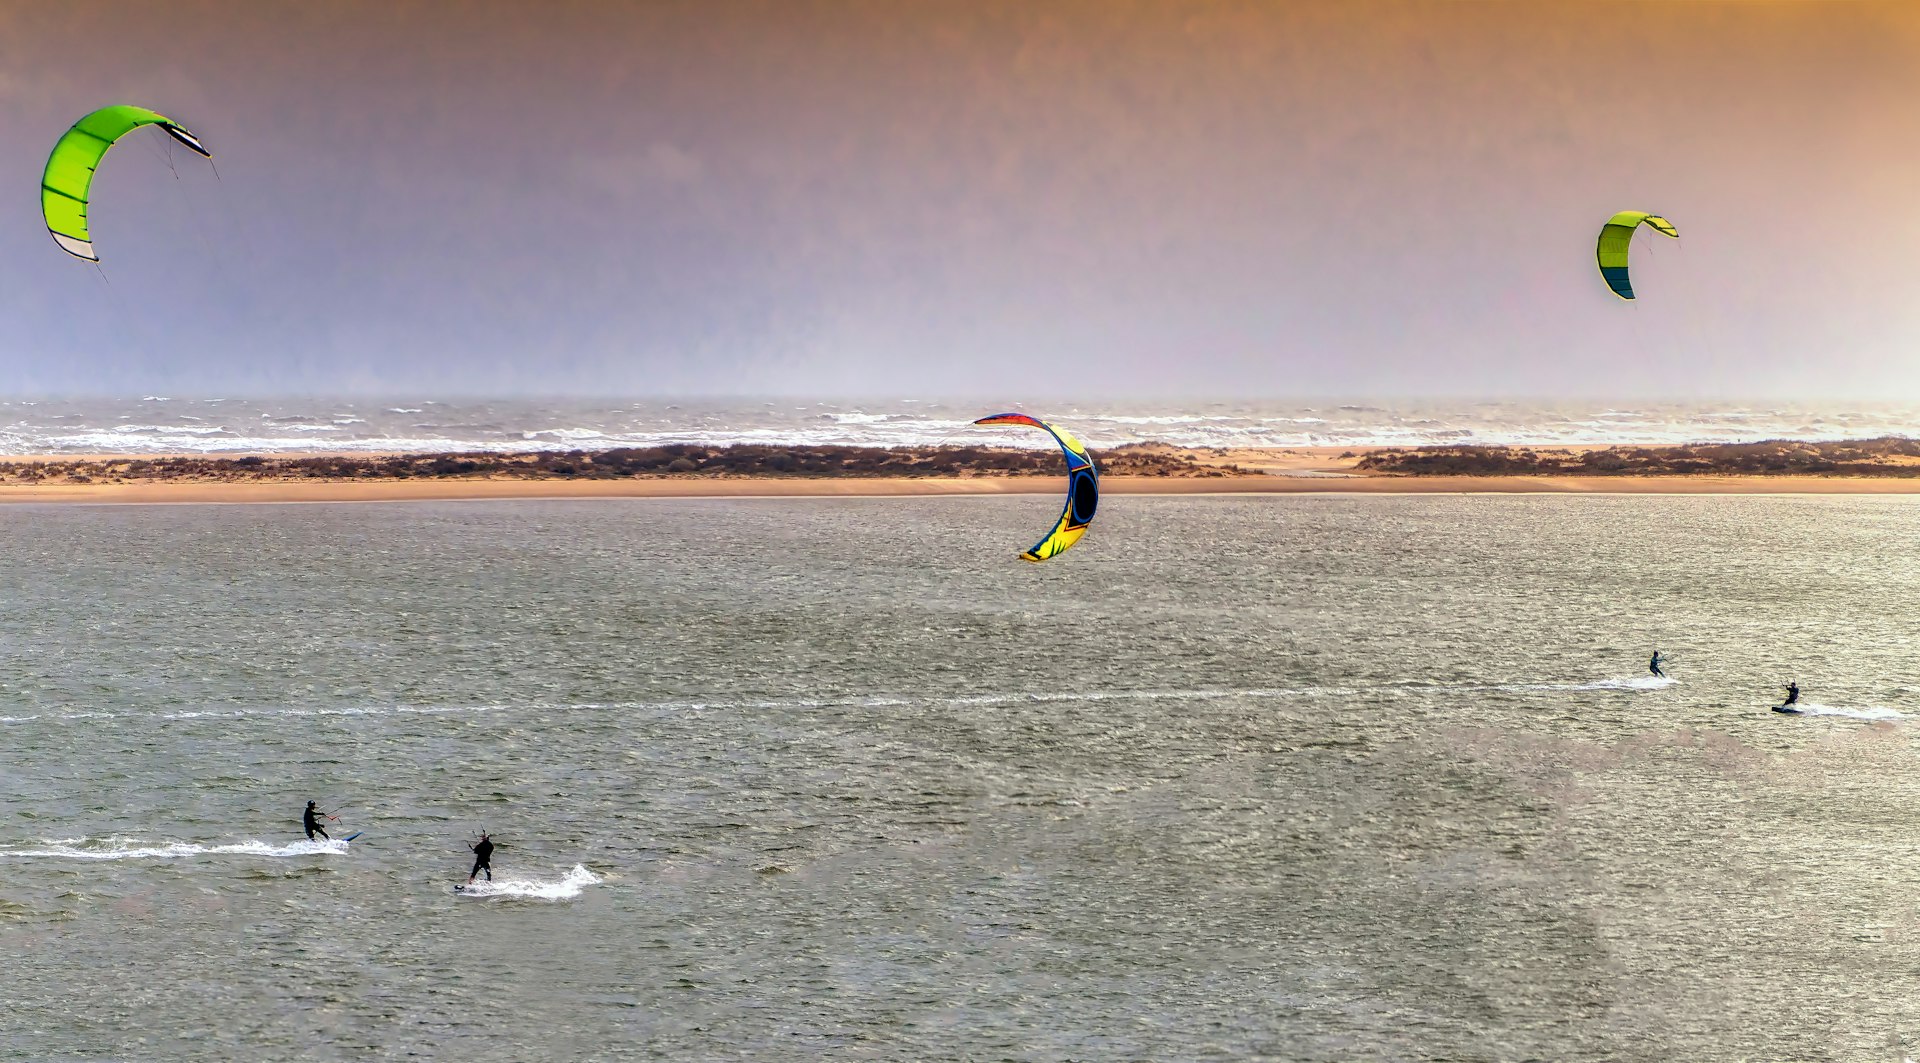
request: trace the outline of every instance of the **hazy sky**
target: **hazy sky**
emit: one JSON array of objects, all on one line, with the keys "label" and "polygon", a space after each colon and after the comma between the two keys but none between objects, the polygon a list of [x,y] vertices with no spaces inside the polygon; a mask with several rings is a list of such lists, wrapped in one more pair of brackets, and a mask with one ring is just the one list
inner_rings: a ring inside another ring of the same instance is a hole
[{"label": "hazy sky", "polygon": [[[1920,397],[1920,3],[1190,3],[916,0],[641,3],[4,3],[0,19],[0,219],[0,393],[832,394],[1032,397],[1318,396]],[[36,186],[47,149],[78,116],[106,103],[140,103],[179,119],[215,151],[212,170],[152,131],[122,141],[96,179],[92,227],[106,276],[57,250],[40,221]],[[1621,208],[1664,213],[1683,234],[1636,250],[1634,305],[1606,292],[1592,258],[1599,225]]]}]

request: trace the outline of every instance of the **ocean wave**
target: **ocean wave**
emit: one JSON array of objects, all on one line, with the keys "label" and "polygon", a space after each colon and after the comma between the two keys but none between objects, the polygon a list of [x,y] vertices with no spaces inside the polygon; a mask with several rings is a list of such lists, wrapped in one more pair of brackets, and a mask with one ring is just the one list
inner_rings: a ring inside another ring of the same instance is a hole
[{"label": "ocean wave", "polygon": [[1225,420],[1198,415],[1175,414],[1171,415],[1105,415],[1098,418],[1101,423],[1121,425],[1177,425],[1200,424]]},{"label": "ocean wave", "polygon": [[230,430],[222,426],[212,425],[170,425],[166,426],[123,424],[114,427],[110,432],[128,435],[168,435],[177,434],[193,436],[214,435],[231,435]]},{"label": "ocean wave", "polygon": [[547,428],[520,433],[523,440],[539,442],[554,441],[581,444],[601,445],[612,439],[607,433],[595,429],[575,428]]},{"label": "ocean wave", "polygon": [[[809,402],[506,401],[357,403],[329,400],[168,399],[168,423],[154,423],[152,400],[15,401],[0,446],[17,454],[164,452],[217,454],[313,450],[321,432],[326,450],[412,452],[487,450],[514,452],[671,445],[926,446],[946,443],[1046,447],[1052,443],[1030,429],[973,427],[972,419],[1009,409],[1024,410],[1066,426],[1093,449],[1147,441],[1190,447],[1370,447],[1444,444],[1558,446],[1751,442],[1780,437],[1819,441],[1907,434],[1920,415],[1920,405],[1862,404],[1799,408],[1734,404],[1412,403],[1397,407],[1356,404],[1309,406],[1286,402],[1106,403],[1017,404],[908,401],[847,403]],[[266,431],[232,431],[237,424],[260,424]],[[434,423],[419,423],[413,415],[432,409]]]},{"label": "ocean wave", "polygon": [[319,446],[330,452],[436,453],[481,450],[512,452],[575,448],[556,445],[483,443],[452,437],[410,437],[350,436],[317,440],[309,436],[233,436],[213,439],[211,433],[199,435],[135,435],[116,433],[82,433],[48,438],[50,450],[40,451],[51,455],[66,454],[173,453],[215,456],[223,454],[263,454],[313,451]]}]

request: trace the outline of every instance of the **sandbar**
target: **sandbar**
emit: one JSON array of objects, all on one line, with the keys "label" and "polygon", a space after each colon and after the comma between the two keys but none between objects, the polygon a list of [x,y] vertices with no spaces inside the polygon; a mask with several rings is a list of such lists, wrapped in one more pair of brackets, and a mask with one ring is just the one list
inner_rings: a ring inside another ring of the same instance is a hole
[{"label": "sandbar", "polygon": [[[250,479],[97,479],[92,482],[0,482],[0,503],[167,504],[263,504],[486,500],[818,497],[822,498],[1060,494],[1066,487],[1065,477],[1026,475],[898,476],[716,476],[674,475],[600,479],[445,477],[373,480],[296,478],[272,474]],[[1328,447],[1197,449],[1152,446],[1208,469],[1205,475],[1104,475],[1100,483],[1106,495],[1295,494],[1458,494],[1865,495],[1920,494],[1920,477],[1785,475],[1536,476],[1518,475],[1397,475],[1359,470],[1361,457],[1389,448]],[[135,458],[131,455],[0,456],[0,467],[51,461],[111,464]],[[142,455],[141,459],[206,456]],[[333,455],[317,451],[302,457],[367,456]]]}]

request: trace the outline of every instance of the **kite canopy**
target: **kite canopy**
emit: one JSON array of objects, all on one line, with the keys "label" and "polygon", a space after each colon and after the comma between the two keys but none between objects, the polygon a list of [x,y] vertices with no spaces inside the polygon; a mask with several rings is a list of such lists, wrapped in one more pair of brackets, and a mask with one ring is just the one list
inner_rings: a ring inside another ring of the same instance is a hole
[{"label": "kite canopy", "polygon": [[1635,298],[1629,279],[1628,266],[1628,254],[1635,230],[1643,223],[1668,237],[1678,238],[1677,229],[1666,219],[1639,211],[1624,211],[1614,215],[1603,227],[1599,237],[1596,255],[1601,274],[1614,293],[1627,301]]},{"label": "kite canopy", "polygon": [[41,197],[45,222],[54,240],[62,249],[79,258],[97,262],[88,225],[89,196],[94,174],[104,155],[122,136],[146,125],[156,125],[185,146],[210,159],[212,154],[188,131],[161,114],[135,106],[108,106],[88,114],[67,131],[54,146],[43,173]]},{"label": "kite canopy", "polygon": [[1019,555],[1024,560],[1037,563],[1058,555],[1074,545],[1086,532],[1096,512],[1098,501],[1098,473],[1091,457],[1084,446],[1069,433],[1051,424],[1024,414],[1008,413],[976,419],[975,425],[1019,424],[1038,428],[1049,433],[1059,445],[1065,457],[1069,476],[1068,493],[1065,507],[1052,530],[1031,549]]}]

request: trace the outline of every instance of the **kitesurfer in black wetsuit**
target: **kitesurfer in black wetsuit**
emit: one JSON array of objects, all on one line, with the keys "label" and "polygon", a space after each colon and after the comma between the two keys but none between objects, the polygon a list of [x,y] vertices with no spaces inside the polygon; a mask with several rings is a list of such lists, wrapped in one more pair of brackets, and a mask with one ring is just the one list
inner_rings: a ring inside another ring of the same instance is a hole
[{"label": "kitesurfer in black wetsuit", "polygon": [[1661,668],[1663,662],[1663,658],[1658,650],[1655,650],[1649,664],[1649,668],[1652,675],[1656,677],[1665,678],[1665,675]]},{"label": "kitesurfer in black wetsuit", "polygon": [[476,844],[468,845],[476,857],[473,869],[470,873],[468,883],[471,884],[479,873],[484,870],[490,883],[491,879],[490,857],[494,847],[487,834],[483,833]]},{"label": "kitesurfer in black wetsuit", "polygon": [[313,840],[314,835],[317,831],[321,836],[330,841],[332,840],[318,820],[326,814],[319,813],[315,802],[309,801],[306,806],[303,817],[303,826],[307,837],[309,841]]},{"label": "kitesurfer in black wetsuit", "polygon": [[1796,682],[1791,682],[1785,686],[1787,693],[1786,700],[1782,703],[1782,707],[1796,705],[1800,692]]}]

